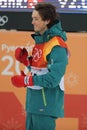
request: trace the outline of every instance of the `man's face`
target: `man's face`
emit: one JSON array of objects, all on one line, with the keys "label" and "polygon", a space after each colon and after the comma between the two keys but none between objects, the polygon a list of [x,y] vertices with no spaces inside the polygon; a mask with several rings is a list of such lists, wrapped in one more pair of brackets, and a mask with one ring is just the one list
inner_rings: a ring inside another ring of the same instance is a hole
[{"label": "man's face", "polygon": [[34,10],[32,14],[32,23],[34,26],[34,31],[36,32],[40,32],[38,33],[43,34],[46,29],[47,31],[47,24],[50,22],[46,20],[44,22],[42,19],[38,12],[39,11]]}]

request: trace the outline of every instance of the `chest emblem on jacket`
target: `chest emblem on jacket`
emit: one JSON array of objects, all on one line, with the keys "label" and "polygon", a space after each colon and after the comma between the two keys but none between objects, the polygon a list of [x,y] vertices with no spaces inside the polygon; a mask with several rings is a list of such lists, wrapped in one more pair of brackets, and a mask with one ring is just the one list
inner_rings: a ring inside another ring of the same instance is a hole
[{"label": "chest emblem on jacket", "polygon": [[42,50],[38,48],[34,48],[33,54],[33,58],[34,62],[36,62],[40,59],[42,54]]}]

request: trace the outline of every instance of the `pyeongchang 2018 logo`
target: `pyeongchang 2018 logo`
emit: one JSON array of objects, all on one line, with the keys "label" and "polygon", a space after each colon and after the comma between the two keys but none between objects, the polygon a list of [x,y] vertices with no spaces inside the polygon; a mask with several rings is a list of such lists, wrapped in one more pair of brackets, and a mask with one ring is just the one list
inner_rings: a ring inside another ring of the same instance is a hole
[{"label": "pyeongchang 2018 logo", "polygon": [[0,26],[4,26],[8,21],[8,17],[4,15],[5,16],[0,16]]}]

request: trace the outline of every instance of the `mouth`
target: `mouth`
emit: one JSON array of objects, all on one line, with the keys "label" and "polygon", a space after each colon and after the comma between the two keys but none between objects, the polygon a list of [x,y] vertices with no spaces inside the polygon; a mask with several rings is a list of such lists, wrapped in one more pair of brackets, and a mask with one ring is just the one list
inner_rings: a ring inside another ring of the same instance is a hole
[{"label": "mouth", "polygon": [[34,29],[37,30],[38,29],[37,26],[34,26]]},{"label": "mouth", "polygon": [[34,29],[35,28],[38,26],[34,25]]}]

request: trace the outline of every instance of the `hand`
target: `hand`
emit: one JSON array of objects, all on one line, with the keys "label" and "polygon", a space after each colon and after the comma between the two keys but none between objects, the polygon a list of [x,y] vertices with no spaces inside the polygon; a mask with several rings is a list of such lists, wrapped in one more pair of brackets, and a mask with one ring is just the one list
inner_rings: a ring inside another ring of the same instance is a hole
[{"label": "hand", "polygon": [[31,65],[30,64],[29,60],[28,59],[28,53],[26,49],[27,48],[23,48],[23,49],[19,47],[15,50],[15,56],[16,60],[17,60],[27,66]]},{"label": "hand", "polygon": [[16,75],[11,78],[12,84],[17,87],[24,87],[29,86],[33,86],[33,83],[32,76],[26,76],[23,71],[21,71],[21,75]]}]

